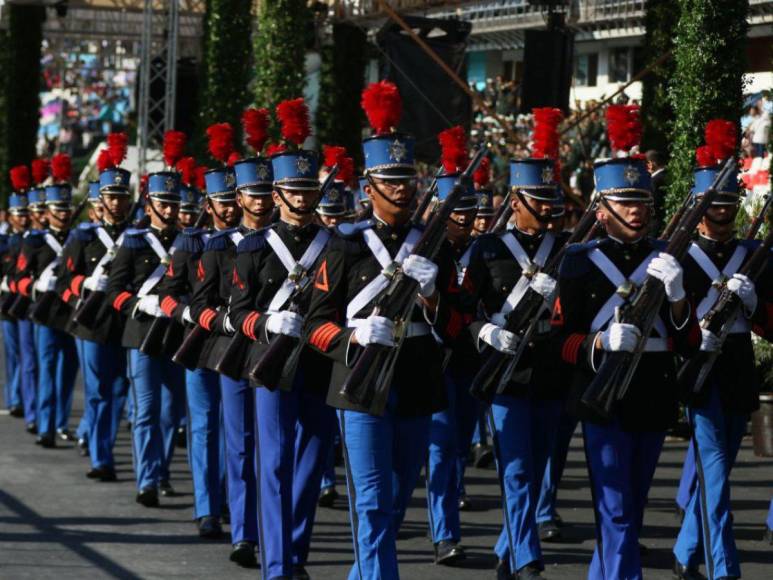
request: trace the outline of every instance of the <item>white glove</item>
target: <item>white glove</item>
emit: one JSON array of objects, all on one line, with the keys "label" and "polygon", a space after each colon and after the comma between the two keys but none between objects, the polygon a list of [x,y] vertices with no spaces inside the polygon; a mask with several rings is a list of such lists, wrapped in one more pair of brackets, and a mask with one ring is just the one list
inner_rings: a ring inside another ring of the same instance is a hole
[{"label": "white glove", "polygon": [[167,317],[167,316],[160,307],[158,295],[154,294],[140,297],[136,306],[136,310],[157,318],[160,317]]},{"label": "white glove", "polygon": [[371,344],[380,344],[386,346],[395,346],[394,339],[394,324],[392,320],[379,316],[372,315],[365,319],[364,323],[356,328],[354,332],[354,337],[359,345],[364,346]]},{"label": "white glove", "polygon": [[700,351],[705,352],[714,352],[718,351],[721,347],[721,340],[717,335],[706,329],[701,328],[702,342],[701,340]]},{"label": "white glove", "polygon": [[33,289],[39,294],[52,291],[55,289],[57,278],[53,276],[48,277],[39,279],[35,281],[33,285]]},{"label": "white glove", "polygon": [[192,317],[190,311],[190,307],[186,306],[183,311],[182,316],[183,321],[188,323],[191,324],[195,324],[195,322]]},{"label": "white glove", "polygon": [[533,277],[530,283],[530,287],[544,298],[547,302],[551,302],[555,292],[557,284],[556,280],[546,274],[540,272]]},{"label": "white glove", "polygon": [[438,266],[430,260],[418,255],[411,254],[402,262],[402,269],[406,276],[411,277],[419,283],[420,287],[420,295],[425,298],[431,296],[435,291],[435,282],[438,271]]},{"label": "white glove", "polygon": [[727,283],[727,289],[737,295],[741,300],[748,313],[753,313],[757,306],[757,298],[755,284],[745,275],[736,273]]},{"label": "white glove", "polygon": [[226,333],[230,335],[234,334],[236,330],[233,326],[228,315],[227,314],[224,318],[223,327]]},{"label": "white glove", "polygon": [[632,324],[612,322],[609,326],[600,336],[603,350],[614,352],[622,351],[627,352],[631,352],[635,349],[641,334],[639,328]]},{"label": "white glove", "polygon": [[482,340],[497,350],[506,354],[515,354],[518,343],[518,337],[513,333],[503,329],[495,324],[489,323],[485,323],[479,332],[478,339]]},{"label": "white glove", "polygon": [[83,288],[91,291],[102,292],[106,290],[108,282],[108,276],[103,275],[99,276],[94,276],[92,275],[84,280],[83,284]]},{"label": "white glove", "polygon": [[5,275],[0,283],[0,291],[5,292],[10,292],[10,290],[6,276]]},{"label": "white glove", "polygon": [[672,303],[677,302],[685,298],[685,292],[682,281],[683,277],[683,271],[681,266],[675,258],[668,254],[662,252],[649,263],[646,273],[660,280],[663,283],[668,301]]},{"label": "white glove", "polygon": [[298,313],[287,311],[282,311],[270,315],[266,323],[266,331],[275,334],[281,334],[297,338],[301,336],[301,332],[303,323],[303,319]]}]

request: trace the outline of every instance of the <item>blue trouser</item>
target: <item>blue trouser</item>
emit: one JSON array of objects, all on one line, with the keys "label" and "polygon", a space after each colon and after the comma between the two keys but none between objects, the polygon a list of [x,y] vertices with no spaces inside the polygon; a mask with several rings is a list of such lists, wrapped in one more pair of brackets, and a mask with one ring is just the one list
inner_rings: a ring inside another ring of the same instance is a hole
[{"label": "blue trouser", "polygon": [[134,405],[134,420],[132,424],[133,456],[138,490],[156,487],[160,481],[168,479],[174,448],[174,436],[182,414],[179,409],[184,403],[184,377],[183,368],[166,358],[149,356],[136,349],[130,349],[128,353],[129,357],[129,374]]},{"label": "blue trouser", "polygon": [[691,439],[688,447],[683,467],[676,498],[677,505],[684,511],[686,511],[691,497],[697,485],[697,474],[695,464],[694,447]]},{"label": "blue trouser", "polygon": [[577,425],[578,421],[564,410],[561,415],[554,444],[545,468],[536,510],[536,520],[538,524],[556,519],[556,509],[557,493],[562,477],[571,440]]},{"label": "blue trouser", "polygon": [[83,433],[88,442],[92,467],[114,467],[113,448],[117,437],[123,405],[127,395],[129,383],[127,376],[127,359],[125,349],[118,344],[102,344],[83,340],[83,374],[87,397],[84,417],[87,412],[91,416],[89,430]]},{"label": "blue trouser", "polygon": [[596,527],[596,547],[587,578],[594,580],[604,579],[613,580],[622,579],[633,580],[642,578],[639,543],[639,538],[648,493],[665,437],[665,432],[626,432],[615,422],[605,426],[583,421],[583,431],[586,457],[592,488]]},{"label": "blue trouser", "polygon": [[255,389],[245,380],[234,380],[222,374],[220,380],[222,400],[228,497],[232,543],[243,541],[258,542],[258,513],[257,464],[255,432]]},{"label": "blue trouser", "polygon": [[399,577],[396,544],[397,533],[426,458],[430,426],[430,416],[410,417],[396,416],[391,404],[381,418],[357,411],[337,411],[343,441],[347,472],[347,483],[355,556],[355,563],[349,574],[350,580],[363,580],[375,578],[395,579]]},{"label": "blue trouser", "polygon": [[4,388],[4,401],[6,408],[21,406],[22,402],[21,385],[21,373],[19,335],[19,330],[16,321],[12,320],[2,320],[2,330],[5,360],[5,364],[6,378]]},{"label": "blue trouser", "polygon": [[773,530],[773,499],[771,499],[771,502],[769,512],[767,517],[766,524],[768,529]]},{"label": "blue trouser", "polygon": [[260,537],[261,562],[264,579],[292,575],[292,566],[306,563],[308,556],[321,479],[328,451],[332,443],[335,430],[335,412],[321,397],[307,392],[303,387],[303,377],[299,370],[292,391],[270,390],[258,387],[255,395],[257,418],[257,440],[259,460]]},{"label": "blue trouser", "polygon": [[20,355],[20,379],[22,398],[24,406],[25,420],[27,424],[36,424],[37,412],[37,394],[38,374],[35,333],[33,324],[27,320],[18,320]]},{"label": "blue trouser", "polygon": [[468,392],[473,377],[468,374],[453,373],[447,370],[444,377],[448,402],[448,408],[432,415],[430,429],[428,463],[426,471],[428,511],[433,544],[445,540],[460,541],[461,536],[459,510],[460,472],[459,455],[467,455],[477,419],[478,402]]},{"label": "blue trouser", "polygon": [[222,483],[221,456],[222,445],[221,436],[221,394],[218,373],[208,369],[185,370],[187,413],[188,420],[186,425],[188,441],[187,449],[193,484],[194,496],[194,518],[208,516],[221,516],[221,487]]},{"label": "blue trouser", "polygon": [[511,570],[516,571],[531,563],[542,566],[542,557],[535,515],[541,479],[553,444],[555,428],[561,413],[562,402],[497,395],[494,400],[489,415],[498,473],[503,496],[504,525],[494,549],[500,560],[509,560]]},{"label": "blue trouser", "polygon": [[72,402],[73,390],[78,368],[77,353],[73,337],[63,332],[43,325],[35,325],[39,378],[37,420],[39,435],[51,435],[56,430],[62,430],[67,428]]},{"label": "blue trouser", "polygon": [[334,436],[325,459],[324,469],[320,485],[320,489],[322,490],[335,487],[336,482],[335,471],[335,453],[336,447],[340,442],[340,438],[337,425],[334,430]]},{"label": "blue trouser", "polygon": [[713,387],[706,407],[688,409],[692,432],[692,439],[695,449],[695,464],[699,482],[690,499],[674,549],[675,556],[682,565],[696,566],[705,558],[708,579],[726,576],[740,576],[740,564],[733,534],[730,506],[730,486],[729,477],[745,432],[748,415],[726,412],[722,409],[718,386]]},{"label": "blue trouser", "polygon": [[76,431],[76,438],[88,441],[88,437],[93,425],[93,409],[89,406],[89,401],[92,396],[93,382],[88,375],[86,368],[86,363],[84,357],[84,339],[78,337],[74,337],[79,365],[82,370],[82,374],[84,389],[84,409]]}]

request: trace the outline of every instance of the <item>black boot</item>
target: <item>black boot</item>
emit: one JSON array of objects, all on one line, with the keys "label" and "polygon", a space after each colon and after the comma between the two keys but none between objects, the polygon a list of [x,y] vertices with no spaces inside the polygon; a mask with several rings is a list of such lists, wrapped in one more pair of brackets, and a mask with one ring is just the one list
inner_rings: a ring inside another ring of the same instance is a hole
[{"label": "black boot", "polygon": [[463,548],[456,542],[449,540],[443,540],[434,545],[435,553],[435,564],[447,566],[452,566],[461,560],[465,559],[466,555]]},{"label": "black boot", "polygon": [[158,492],[156,488],[147,488],[140,490],[136,497],[136,502],[148,508],[153,507],[157,507],[159,504]]},{"label": "black boot", "polygon": [[673,576],[679,580],[706,580],[704,576],[699,571],[697,567],[693,566],[685,566],[675,559],[673,570]]},{"label": "black boot", "polygon": [[537,562],[532,562],[518,570],[515,576],[516,580],[531,580],[542,579],[544,578],[541,573],[541,568]]},{"label": "black boot", "polygon": [[257,561],[255,553],[255,544],[247,541],[242,541],[233,545],[232,551],[229,557],[230,561],[234,562],[240,566],[245,567],[257,567]]},{"label": "black boot", "polygon": [[200,538],[209,539],[219,539],[222,535],[223,531],[219,520],[220,519],[214,516],[205,516],[197,519],[197,524],[198,532]]},{"label": "black boot", "polygon": [[338,492],[336,491],[334,487],[327,487],[321,490],[318,500],[318,507],[332,508],[336,500],[339,496]]}]

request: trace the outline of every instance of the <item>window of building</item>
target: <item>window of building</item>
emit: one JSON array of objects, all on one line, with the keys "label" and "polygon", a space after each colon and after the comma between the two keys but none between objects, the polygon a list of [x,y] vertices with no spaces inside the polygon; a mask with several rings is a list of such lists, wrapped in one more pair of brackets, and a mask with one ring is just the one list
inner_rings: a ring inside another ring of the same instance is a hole
[{"label": "window of building", "polygon": [[619,47],[610,49],[609,58],[609,82],[627,82],[630,76],[629,57],[630,49],[627,47]]},{"label": "window of building", "polygon": [[575,56],[574,77],[574,82],[575,86],[586,86],[591,87],[597,85],[598,55],[595,53],[590,54],[583,54]]}]

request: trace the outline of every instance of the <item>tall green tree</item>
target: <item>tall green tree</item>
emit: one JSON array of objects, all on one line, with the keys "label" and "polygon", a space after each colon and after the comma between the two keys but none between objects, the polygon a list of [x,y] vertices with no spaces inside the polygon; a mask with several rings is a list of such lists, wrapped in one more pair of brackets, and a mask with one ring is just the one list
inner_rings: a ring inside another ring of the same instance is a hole
[{"label": "tall green tree", "polygon": [[272,109],[283,100],[302,96],[305,83],[305,56],[308,32],[311,21],[311,15],[306,0],[260,0],[258,11],[258,22],[254,45],[255,63],[255,78],[254,93],[256,106]]},{"label": "tall green tree", "polygon": [[366,34],[359,26],[347,23],[337,23],[333,25],[331,42],[323,46],[321,54],[320,94],[316,118],[317,134],[321,143],[340,145],[346,147],[350,155],[361,161],[361,149],[360,145],[364,117],[360,105],[360,99],[364,84],[368,48]]},{"label": "tall green tree", "polygon": [[[669,149],[669,137],[674,119],[674,112],[668,94],[668,84],[673,75],[674,61],[671,56],[650,71],[642,80],[642,121],[643,127],[642,150],[656,149],[667,156]],[[648,0],[645,6],[645,33],[643,50],[644,62],[649,65],[655,62],[674,48],[674,38],[671,28],[663,24],[669,22],[676,22],[679,16],[679,3],[673,0]]]},{"label": "tall green tree", "polygon": [[711,118],[721,118],[738,122],[742,111],[747,26],[748,0],[677,0],[680,12],[674,33],[675,49],[675,67],[669,95],[676,116],[671,134],[671,158],[668,165],[671,183],[667,200],[668,207],[673,210],[690,191],[696,147],[702,144],[705,125]]},{"label": "tall green tree", "polygon": [[45,19],[45,7],[10,4],[5,7],[8,12],[8,28],[0,34],[0,75],[4,80],[0,96],[0,195],[4,200],[10,190],[8,175],[9,168],[18,164],[28,164],[35,155],[40,109],[42,25]]}]

